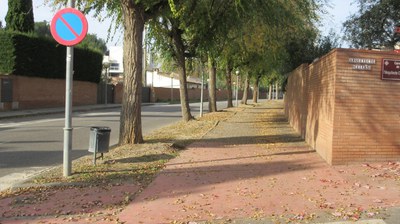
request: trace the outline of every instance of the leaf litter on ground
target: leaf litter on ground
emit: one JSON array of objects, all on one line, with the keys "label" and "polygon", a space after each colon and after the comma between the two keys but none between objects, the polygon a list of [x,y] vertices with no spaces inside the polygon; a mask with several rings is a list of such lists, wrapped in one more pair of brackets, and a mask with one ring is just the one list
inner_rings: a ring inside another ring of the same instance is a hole
[{"label": "leaf litter on ground", "polygon": [[[105,153],[103,160],[98,160],[96,166],[93,165],[93,156],[90,155],[82,157],[72,162],[72,176],[67,178],[62,177],[62,165],[44,172],[28,181],[21,187],[0,192],[0,201],[10,199],[13,207],[18,206],[21,210],[25,206],[41,203],[48,200],[49,196],[55,191],[64,190],[74,188],[90,188],[95,186],[108,189],[125,184],[133,184],[139,186],[139,193],[152,181],[156,174],[162,169],[169,160],[178,156],[180,150],[184,149],[191,143],[200,139],[220,122],[227,119],[234,114],[238,108],[234,108],[224,110],[219,112],[206,114],[202,117],[186,122],[182,121],[159,129],[146,136],[144,144],[118,146]],[[126,204],[130,202],[134,196],[128,193],[122,200],[120,204]],[[24,211],[17,214],[12,215],[16,216],[26,215]],[[99,202],[95,202],[97,206],[106,206]]]}]

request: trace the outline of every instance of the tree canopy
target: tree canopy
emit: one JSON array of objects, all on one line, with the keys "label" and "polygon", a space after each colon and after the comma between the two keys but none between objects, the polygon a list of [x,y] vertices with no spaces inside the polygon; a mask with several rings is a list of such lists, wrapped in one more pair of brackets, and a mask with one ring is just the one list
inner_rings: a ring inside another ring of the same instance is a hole
[{"label": "tree canopy", "polygon": [[32,0],[8,0],[8,9],[7,14],[5,19],[7,26],[6,24],[6,29],[9,30],[23,32],[30,32],[34,30],[34,20],[33,11]]},{"label": "tree canopy", "polygon": [[[186,68],[188,60],[195,59],[205,64],[208,59],[210,67],[210,89],[215,88],[215,78],[216,70],[222,64],[230,74],[234,68],[242,70],[241,74],[253,75],[257,78],[278,71],[283,71],[287,66],[291,51],[286,48],[290,42],[296,41],[301,44],[301,38],[310,37],[307,33],[316,36],[314,26],[318,18],[318,12],[327,0],[278,0],[274,1],[252,0],[122,0],[115,1],[105,0],[82,0],[77,2],[77,7],[85,12],[91,11],[101,19],[105,17],[114,18],[116,26],[122,26],[124,31],[124,88],[121,117],[120,138],[120,144],[141,143],[143,139],[141,131],[141,123],[140,112],[142,80],[143,34],[145,23],[150,25],[151,42],[156,46],[162,57],[169,59],[174,62],[180,75],[182,112],[183,117],[186,121],[191,119],[190,109],[188,103],[186,84]],[[53,3],[65,3],[67,0],[57,0]],[[214,97],[210,91],[210,98]]]},{"label": "tree canopy", "polygon": [[399,37],[395,35],[394,30],[395,26],[400,24],[400,5],[398,0],[358,0],[359,9],[357,13],[353,15],[343,24],[345,32],[345,39],[349,41],[352,47],[359,48],[366,48],[370,49],[379,48],[393,48],[396,42],[400,41]]}]

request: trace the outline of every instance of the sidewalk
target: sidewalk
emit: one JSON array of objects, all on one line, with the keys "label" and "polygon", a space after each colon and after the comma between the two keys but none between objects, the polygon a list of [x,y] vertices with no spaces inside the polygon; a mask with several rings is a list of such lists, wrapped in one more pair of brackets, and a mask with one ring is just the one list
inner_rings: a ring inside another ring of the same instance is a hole
[{"label": "sidewalk", "polygon": [[222,122],[201,140],[192,144],[176,158],[169,161],[166,166],[143,192],[137,192],[141,188],[134,184],[109,187],[101,186],[87,188],[69,187],[49,193],[32,195],[20,195],[13,198],[0,199],[0,224],[23,223],[146,223],[244,223],[325,223],[329,222],[346,223],[380,223],[397,224],[400,219],[400,162],[386,163],[364,164],[330,167],[313,151],[305,144],[287,123],[283,115],[282,102],[273,102],[253,107],[246,107],[227,120]]}]

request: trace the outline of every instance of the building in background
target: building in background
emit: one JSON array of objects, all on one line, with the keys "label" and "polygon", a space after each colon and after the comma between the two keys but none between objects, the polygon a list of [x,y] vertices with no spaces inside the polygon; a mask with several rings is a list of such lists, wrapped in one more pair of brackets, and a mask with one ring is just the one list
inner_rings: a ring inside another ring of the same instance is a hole
[{"label": "building in background", "polygon": [[106,74],[107,74],[110,81],[114,85],[120,82],[122,82],[123,78],[123,48],[120,46],[111,46],[105,56],[103,58],[103,64],[104,66],[107,70]]},{"label": "building in background", "polygon": [[[146,57],[146,73],[143,78],[143,82],[144,86],[150,87],[173,88],[180,88],[179,75],[173,72],[164,72],[159,70],[161,66],[153,61],[151,57]],[[114,46],[109,48],[108,55],[107,54],[104,56],[103,63],[107,69],[107,72],[110,82],[115,85],[123,82],[123,50],[122,46]],[[201,79],[196,77],[187,77],[188,88],[192,89],[197,88],[201,88]]]}]

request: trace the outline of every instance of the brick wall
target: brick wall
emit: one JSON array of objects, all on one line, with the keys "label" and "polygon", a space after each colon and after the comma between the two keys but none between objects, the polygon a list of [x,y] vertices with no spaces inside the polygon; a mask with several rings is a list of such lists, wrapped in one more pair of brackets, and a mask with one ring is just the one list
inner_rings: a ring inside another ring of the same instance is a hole
[{"label": "brick wall", "polygon": [[[151,97],[150,101],[153,102],[169,102],[171,99],[171,88],[154,87],[152,88],[151,89]],[[114,102],[117,103],[121,103],[122,101],[122,97],[123,85],[119,84],[115,86],[114,98]],[[200,100],[201,89],[188,89],[188,93],[190,101],[191,100]],[[227,90],[218,90],[217,93],[217,100],[226,100],[227,98]],[[179,89],[175,88],[174,90],[173,88],[173,97],[174,101],[179,101],[180,99],[180,93]],[[204,89],[204,101],[208,101],[208,89]],[[239,100],[240,100],[242,96],[242,92],[240,90],[239,92]],[[263,92],[262,94],[263,98],[265,98],[267,93]],[[252,95],[249,90],[249,99]]]},{"label": "brick wall", "polygon": [[335,58],[336,52],[331,52],[310,65],[304,64],[300,66],[289,75],[287,87],[287,91],[285,97],[285,111],[290,123],[294,128],[306,141],[310,146],[314,149],[330,164],[332,160],[332,136],[333,130],[334,86],[335,62]]},{"label": "brick wall", "polygon": [[[12,79],[13,85],[13,104],[15,105],[13,109],[27,109],[53,107],[62,107],[65,103],[65,80],[40,78],[19,76],[0,76],[0,78]],[[73,86],[73,105],[88,105],[97,103],[97,84],[88,82],[78,81],[74,81]],[[3,110],[11,109],[11,107],[4,106]]]},{"label": "brick wall", "polygon": [[334,92],[335,64],[336,52],[334,51],[322,57],[317,61],[310,65],[309,68],[306,82],[307,84],[305,88],[307,93],[306,108],[307,113],[305,130],[306,134],[306,140],[328,163],[332,164],[332,144],[334,109]]},{"label": "brick wall", "polygon": [[[400,81],[381,81],[381,62],[383,58],[400,60],[400,55],[388,52],[342,49],[336,49],[331,52],[309,66],[303,65],[292,72],[288,79],[287,91],[285,99],[285,111],[290,123],[305,139],[308,144],[313,148],[330,164],[344,164],[356,162],[400,160],[400,140],[398,136],[400,132]],[[349,58],[358,58],[375,59],[376,63],[371,65],[371,70],[353,70],[353,64],[349,62]]]},{"label": "brick wall", "polygon": [[[156,87],[152,88],[152,102],[157,102],[170,101],[171,99],[171,89],[169,88]],[[194,88],[194,89],[189,88],[188,91],[188,95],[190,100],[200,100],[201,93],[201,89]],[[216,92],[217,100],[226,100],[227,98],[227,90],[217,90]],[[173,88],[173,98],[176,102],[180,100],[180,93],[179,89],[175,88],[174,90]],[[204,89],[204,97],[203,95],[205,102],[208,98],[208,89]]]},{"label": "brick wall", "polygon": [[[381,79],[381,71],[382,59],[393,59],[400,60],[400,55],[388,52],[345,50],[341,50],[337,52],[337,62],[334,131],[333,135],[334,147],[333,163],[337,164],[342,163],[372,161],[377,161],[400,160],[400,81],[385,81]],[[362,58],[375,59],[377,63],[371,65],[371,71],[361,71],[352,69],[352,64],[349,63],[349,58]]]},{"label": "brick wall", "polygon": [[306,86],[306,80],[308,73],[308,64],[304,64],[295,69],[288,78],[287,86],[286,87],[287,91],[285,95],[285,113],[289,120],[289,122],[296,131],[301,134],[302,138],[305,138],[305,124],[307,116],[307,103]]}]

